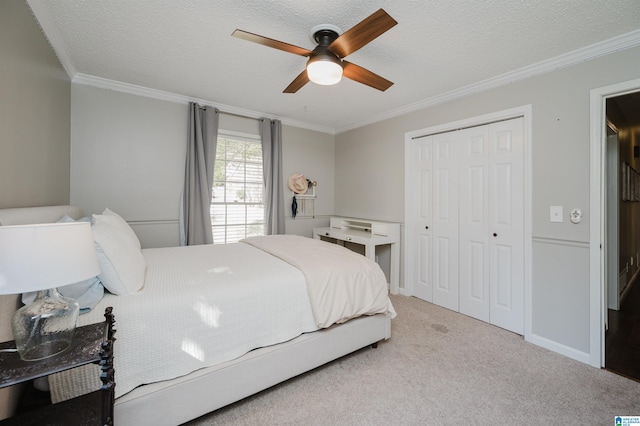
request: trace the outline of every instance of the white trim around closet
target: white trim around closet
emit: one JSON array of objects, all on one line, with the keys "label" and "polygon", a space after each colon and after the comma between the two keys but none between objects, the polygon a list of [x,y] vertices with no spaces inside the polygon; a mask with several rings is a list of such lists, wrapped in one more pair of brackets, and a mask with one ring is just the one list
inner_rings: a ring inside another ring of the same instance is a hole
[{"label": "white trim around closet", "polygon": [[413,140],[424,136],[476,126],[523,116],[524,126],[524,264],[525,295],[524,312],[524,340],[530,340],[532,334],[532,161],[532,105],[522,106],[456,121],[437,125],[405,133],[405,199],[404,278],[404,288],[400,289],[402,294],[409,296],[413,295],[414,272],[417,259],[415,259],[415,251],[410,245],[412,238],[408,237],[417,231],[414,219],[410,212],[415,211],[415,200],[416,183],[411,177],[412,170],[410,166],[412,162],[410,145]]}]

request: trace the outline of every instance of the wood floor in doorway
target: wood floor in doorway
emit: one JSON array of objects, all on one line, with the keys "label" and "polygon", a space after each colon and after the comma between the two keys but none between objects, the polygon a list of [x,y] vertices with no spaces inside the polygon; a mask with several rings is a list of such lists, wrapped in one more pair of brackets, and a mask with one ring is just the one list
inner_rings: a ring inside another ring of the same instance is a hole
[{"label": "wood floor in doorway", "polygon": [[640,284],[637,279],[636,282],[631,283],[632,286],[629,292],[623,300],[619,311],[608,309],[608,320],[609,328],[606,334],[605,345],[606,345],[605,364],[606,369],[634,380],[640,381]]}]

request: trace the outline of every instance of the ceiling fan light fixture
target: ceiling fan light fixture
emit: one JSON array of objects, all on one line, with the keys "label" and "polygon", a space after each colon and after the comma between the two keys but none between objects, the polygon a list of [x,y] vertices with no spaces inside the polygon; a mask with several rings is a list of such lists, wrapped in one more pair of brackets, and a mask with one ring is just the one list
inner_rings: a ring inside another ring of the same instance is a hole
[{"label": "ceiling fan light fixture", "polygon": [[334,85],[341,81],[343,75],[349,79],[381,91],[388,89],[393,83],[364,68],[342,59],[366,45],[393,27],[398,23],[382,9],[380,9],[343,33],[336,25],[326,24],[317,25],[311,29],[310,38],[317,46],[312,50],[305,49],[294,45],[238,29],[233,32],[232,36],[290,53],[309,58],[305,69],[284,89],[282,93],[295,93],[307,83],[312,82],[321,85]]},{"label": "ceiling fan light fixture", "polygon": [[343,73],[343,69],[341,61],[337,57],[326,54],[320,54],[312,57],[307,64],[307,75],[310,81],[320,85],[332,85],[336,84],[341,80]]}]

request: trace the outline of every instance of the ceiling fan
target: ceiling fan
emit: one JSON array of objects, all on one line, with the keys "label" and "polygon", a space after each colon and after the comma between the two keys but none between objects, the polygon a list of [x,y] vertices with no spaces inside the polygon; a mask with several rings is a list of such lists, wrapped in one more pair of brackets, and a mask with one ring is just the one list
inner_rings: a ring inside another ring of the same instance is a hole
[{"label": "ceiling fan", "polygon": [[335,84],[339,82],[342,76],[382,91],[387,89],[394,83],[366,69],[342,59],[361,48],[397,24],[382,8],[340,35],[340,30],[335,26],[327,24],[318,25],[311,30],[311,37],[317,44],[313,51],[283,42],[237,29],[233,32],[232,36],[291,53],[309,58],[305,70],[296,77],[282,93],[295,93],[310,81],[324,85]]}]

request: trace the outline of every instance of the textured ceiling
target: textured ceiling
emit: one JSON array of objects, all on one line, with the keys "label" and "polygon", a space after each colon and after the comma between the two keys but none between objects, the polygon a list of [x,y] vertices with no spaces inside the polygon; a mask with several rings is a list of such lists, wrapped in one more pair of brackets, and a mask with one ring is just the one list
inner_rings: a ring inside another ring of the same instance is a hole
[{"label": "textured ceiling", "polygon": [[[338,132],[426,104],[462,88],[528,67],[610,39],[632,39],[632,45],[640,44],[640,0],[484,0],[405,0],[401,1],[333,0],[314,1],[290,0],[269,1],[219,0],[212,1],[138,0],[89,1],[85,0],[27,0],[66,69],[75,79],[105,79],[201,100],[231,110],[280,118],[284,121],[331,132]],[[323,23],[333,24],[345,31],[381,7],[398,22],[396,26],[346,59],[395,82],[391,88],[382,92],[346,79],[334,86],[319,86],[309,83],[294,95],[281,92],[304,69],[306,58],[231,37],[233,30],[237,28],[310,49],[314,46],[309,37],[310,28]]]}]

